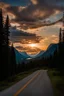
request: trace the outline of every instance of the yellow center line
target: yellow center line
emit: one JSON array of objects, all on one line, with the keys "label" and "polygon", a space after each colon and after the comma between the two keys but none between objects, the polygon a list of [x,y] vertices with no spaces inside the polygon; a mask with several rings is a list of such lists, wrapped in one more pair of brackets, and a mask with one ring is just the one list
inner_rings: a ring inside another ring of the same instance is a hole
[{"label": "yellow center line", "polygon": [[14,94],[14,96],[18,96],[30,83],[41,73],[39,72],[31,79],[19,90]]}]

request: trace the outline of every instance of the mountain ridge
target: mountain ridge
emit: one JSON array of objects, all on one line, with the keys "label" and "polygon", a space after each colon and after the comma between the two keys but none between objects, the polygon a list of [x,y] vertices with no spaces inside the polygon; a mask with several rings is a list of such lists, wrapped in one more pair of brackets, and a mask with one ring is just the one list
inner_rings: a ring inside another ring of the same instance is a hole
[{"label": "mountain ridge", "polygon": [[[43,50],[38,53],[39,54],[34,55],[30,55],[25,52],[20,52],[14,48],[15,50],[16,58],[16,62],[19,63],[25,62],[26,60],[34,59],[38,59],[46,57],[44,58],[46,58],[54,54],[55,50],[58,48],[58,44],[50,44],[47,49],[48,50],[44,51]],[[29,59],[29,58],[30,58],[31,59]]]}]

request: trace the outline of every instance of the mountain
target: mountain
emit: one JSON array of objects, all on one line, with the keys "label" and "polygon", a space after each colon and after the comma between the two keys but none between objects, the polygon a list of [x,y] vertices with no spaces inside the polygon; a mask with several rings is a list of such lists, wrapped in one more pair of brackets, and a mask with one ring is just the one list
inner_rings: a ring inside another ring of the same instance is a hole
[{"label": "mountain", "polygon": [[20,63],[24,62],[27,58],[29,58],[31,57],[26,54],[28,53],[22,52],[20,53],[19,51],[14,48],[16,56],[16,60],[17,64]]},{"label": "mountain", "polygon": [[40,52],[37,56],[37,57],[41,57],[44,53],[46,51],[40,51]]},{"label": "mountain", "polygon": [[33,58],[40,58],[38,59],[45,57],[45,58],[49,57],[49,56],[54,54],[55,50],[58,48],[58,44],[50,44],[46,51],[42,51]]},{"label": "mountain", "polygon": [[27,58],[30,58],[30,56],[25,52],[20,52],[21,56],[22,54],[25,59]]},{"label": "mountain", "polygon": [[58,44],[50,44],[46,51],[41,51],[35,55],[29,55],[25,52],[21,52],[17,51],[14,47],[16,55],[16,60],[17,64],[20,63],[24,62],[28,60],[29,61],[31,59],[39,59],[45,57],[46,58],[54,54],[55,50],[58,48]]},{"label": "mountain", "polygon": [[50,44],[46,51],[43,53],[42,57],[49,57],[49,56],[54,54],[55,50],[58,48],[58,44]]}]

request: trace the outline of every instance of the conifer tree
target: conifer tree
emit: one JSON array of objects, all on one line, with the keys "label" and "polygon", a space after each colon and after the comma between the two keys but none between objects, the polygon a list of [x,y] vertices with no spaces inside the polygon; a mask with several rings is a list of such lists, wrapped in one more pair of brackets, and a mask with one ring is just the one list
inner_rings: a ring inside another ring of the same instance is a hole
[{"label": "conifer tree", "polygon": [[62,38],[61,29],[60,27],[59,39],[59,43],[61,43],[62,42]]},{"label": "conifer tree", "polygon": [[9,29],[9,18],[8,14],[6,19],[5,26],[5,38],[6,46],[9,46],[9,32],[10,34]]},{"label": "conifer tree", "polygon": [[2,9],[0,9],[0,46],[2,46],[3,42],[3,18],[2,13]]},{"label": "conifer tree", "polygon": [[4,43],[3,32],[4,32],[3,29],[3,20],[2,9],[0,9],[0,76],[2,80],[3,70],[2,72],[3,68],[3,47]]},{"label": "conifer tree", "polygon": [[11,50],[11,75],[15,75],[16,73],[16,56],[15,51],[12,43]]},{"label": "conifer tree", "polygon": [[10,51],[9,53],[10,50],[9,45],[9,32],[10,34],[9,29],[9,18],[7,14],[6,20],[4,26],[4,56],[3,54],[4,58],[4,65],[5,63],[7,77],[9,76],[8,72],[9,74],[9,59],[10,53],[9,55]]},{"label": "conifer tree", "polygon": [[63,44],[64,42],[64,30],[63,32]]}]

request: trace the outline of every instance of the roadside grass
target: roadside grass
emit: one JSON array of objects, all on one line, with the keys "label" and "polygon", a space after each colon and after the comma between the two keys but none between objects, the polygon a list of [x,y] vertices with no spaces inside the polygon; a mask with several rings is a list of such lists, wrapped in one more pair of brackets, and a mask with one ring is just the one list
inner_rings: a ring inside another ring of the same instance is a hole
[{"label": "roadside grass", "polygon": [[61,76],[58,70],[57,72],[55,69],[51,70],[48,70],[48,74],[51,80],[52,86],[53,86],[54,96],[64,96],[64,76]]},{"label": "roadside grass", "polygon": [[33,69],[25,72],[23,72],[21,73],[11,77],[3,81],[0,81],[0,91],[4,90],[4,89],[8,88],[13,85],[17,83],[19,81],[23,79],[31,74],[38,69]]}]

